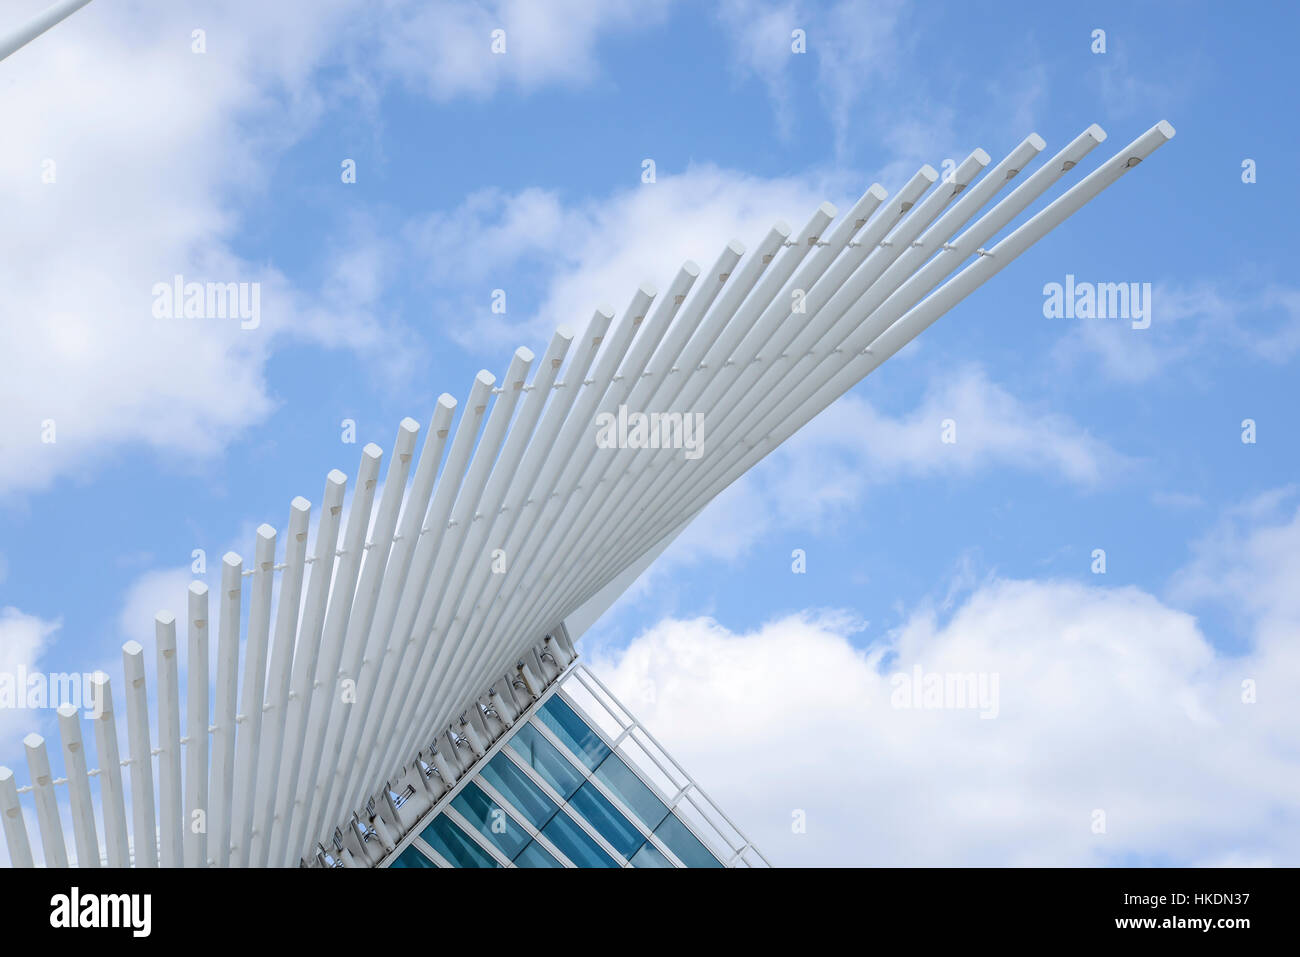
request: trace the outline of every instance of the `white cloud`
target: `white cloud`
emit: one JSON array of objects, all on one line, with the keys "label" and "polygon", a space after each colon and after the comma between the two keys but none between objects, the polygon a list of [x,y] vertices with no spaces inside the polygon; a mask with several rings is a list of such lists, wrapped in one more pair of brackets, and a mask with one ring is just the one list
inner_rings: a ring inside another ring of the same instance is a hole
[{"label": "white cloud", "polygon": [[[843,618],[810,615],[774,621],[751,633],[736,634],[709,620],[663,621],[636,639],[618,660],[595,663],[609,685],[776,863],[785,865],[1098,864],[1147,859],[1194,863],[1230,857],[1293,864],[1300,858],[1299,781],[1286,741],[1259,733],[1255,724],[1266,710],[1295,719],[1294,689],[1276,689],[1272,704],[1244,705],[1237,696],[1240,668],[1209,646],[1191,617],[1134,588],[1102,589],[1064,583],[998,581],[976,591],[946,623],[920,610],[897,633],[860,651]],[[892,676],[920,666],[927,672],[997,674],[998,717],[984,720],[977,710],[916,710],[891,707]],[[807,834],[792,834],[792,814],[806,813]],[[1093,811],[1105,811],[1106,833],[1093,833]]]},{"label": "white cloud", "polygon": [[[1229,512],[1220,527],[1192,547],[1192,558],[1164,600],[1134,587],[1106,588],[1067,582],[986,580],[952,610],[923,605],[892,633],[861,637],[862,624],[844,613],[806,612],[739,634],[708,618],[659,621],[618,653],[593,647],[593,666],[610,687],[778,864],[1103,864],[1147,861],[1191,864],[1300,862],[1300,770],[1294,762],[1300,681],[1300,595],[1300,514],[1293,489],[1281,489]],[[998,675],[997,718],[982,719],[978,709],[918,710],[892,707],[893,677],[919,666],[926,672]],[[1245,653],[1216,649],[1187,608],[1213,604],[1237,610]],[[791,814],[798,809],[807,814],[807,834],[791,833]],[[1093,811],[1106,813],[1106,833],[1093,833]]]},{"label": "white cloud", "polygon": [[[669,550],[670,561],[696,560],[701,557],[733,558],[774,527],[815,526],[863,500],[873,486],[904,478],[972,475],[998,468],[1044,474],[1086,489],[1102,486],[1134,463],[1066,416],[1033,407],[992,382],[981,368],[971,365],[933,378],[916,407],[896,417],[885,413],[858,392],[841,398],[711,504]],[[940,439],[944,420],[956,421],[956,443],[946,444]]]},{"label": "white cloud", "polygon": [[1146,382],[1195,357],[1198,371],[1208,376],[1215,373],[1205,362],[1220,359],[1226,350],[1275,364],[1289,362],[1300,350],[1300,289],[1276,283],[1240,282],[1222,277],[1185,284],[1160,282],[1153,288],[1151,327],[1139,331],[1127,324],[1104,320],[1061,320],[1073,323],[1054,350],[1054,358],[1066,368],[1075,365],[1082,356],[1092,356],[1105,374],[1114,380],[1130,383]]},{"label": "white cloud", "polygon": [[[385,70],[435,100],[448,100],[458,96],[487,97],[505,86],[527,92],[546,84],[581,85],[591,81],[598,71],[593,49],[602,36],[659,22],[670,5],[669,0],[544,0],[484,0],[480,2],[444,2],[387,3],[388,21],[382,31],[377,58]],[[492,52],[492,33],[499,28],[505,32],[505,53]]]},{"label": "white cloud", "polygon": [[[433,72],[424,85],[435,98],[492,92],[503,79],[526,91],[548,82],[588,82],[594,71],[592,47],[609,30],[640,26],[664,5],[553,2],[368,4],[357,0],[298,0],[275,4],[225,0],[196,15],[190,10],[144,3],[93,4],[7,60],[1,98],[6,118],[6,148],[0,156],[0,197],[8,212],[0,253],[0,344],[8,373],[0,384],[6,415],[0,430],[0,495],[42,488],[61,475],[84,473],[105,455],[126,448],[165,450],[173,461],[209,456],[271,412],[275,403],[264,376],[271,352],[294,339],[358,351],[386,381],[413,361],[408,335],[400,349],[384,349],[397,333],[378,305],[391,252],[379,232],[359,221],[333,249],[322,289],[296,289],[272,263],[243,258],[238,251],[243,216],[264,200],[275,160],[341,100],[372,104],[383,80]],[[154,319],[152,288],[178,274],[197,281],[262,283],[261,326],[247,331],[228,319]],[[509,54],[498,58],[488,51],[490,23],[510,30]],[[17,21],[49,5],[46,0],[29,0],[5,15]],[[191,31],[206,30],[206,53],[191,51]],[[42,441],[52,419],[56,442]],[[342,71],[321,72],[326,63],[343,65]]]},{"label": "white cloud", "polygon": [[[434,216],[411,228],[409,235],[422,256],[421,270],[432,269],[435,279],[458,280],[465,295],[462,307],[445,310],[454,318],[447,332],[466,346],[501,346],[545,340],[560,323],[581,328],[596,307],[607,302],[621,311],[640,283],[648,279],[664,290],[685,260],[694,259],[706,270],[729,240],[739,238],[749,249],[782,217],[798,230],[834,189],[809,177],[765,178],[699,164],[679,173],[659,168],[656,183],[634,186],[605,198],[567,205],[554,193],[532,188],[513,194],[491,191],[475,194],[453,212]],[[515,287],[500,277],[535,274],[542,276],[534,310],[509,308],[505,316],[489,312],[490,289],[509,286],[508,296],[516,296]]]},{"label": "white cloud", "polygon": [[[4,674],[18,691],[17,681],[21,674],[31,675],[37,673],[37,663],[43,651],[51,644],[52,638],[61,626],[61,621],[44,619],[25,613],[13,606],[0,607],[0,674]],[[15,735],[29,733],[34,723],[32,713],[22,708],[0,708],[0,741],[4,742],[3,749],[6,753]]]},{"label": "white cloud", "polygon": [[[864,4],[856,2],[818,3],[793,2],[767,3],[760,0],[724,0],[717,13],[728,35],[733,64],[740,76],[754,75],[762,81],[773,102],[779,129],[787,138],[797,127],[791,104],[790,74],[801,66],[803,57],[816,60],[817,87],[831,123],[837,150],[843,152],[851,127],[861,119],[861,107],[871,91],[891,86],[887,81],[899,61],[900,48],[907,43],[900,26],[903,4],[894,0]],[[807,53],[794,54],[792,33],[796,28],[805,31]],[[921,131],[922,125],[909,126],[890,146],[897,146]],[[933,145],[933,124],[922,139]]]}]

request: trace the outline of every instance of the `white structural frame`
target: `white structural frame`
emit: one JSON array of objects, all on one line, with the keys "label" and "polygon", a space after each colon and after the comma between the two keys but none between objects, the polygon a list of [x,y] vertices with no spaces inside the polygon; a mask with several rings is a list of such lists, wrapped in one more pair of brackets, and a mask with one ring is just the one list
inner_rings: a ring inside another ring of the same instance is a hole
[{"label": "white structural frame", "polygon": [[[799,231],[778,221],[750,251],[733,239],[707,271],[687,261],[662,293],[646,281],[620,312],[600,306],[582,336],[560,328],[539,360],[527,349],[517,350],[501,380],[480,371],[463,406],[446,393],[437,400],[417,459],[418,422],[402,420],[379,494],[384,451],[365,446],[355,481],[330,471],[313,530],[311,502],[293,499],[286,534],[259,526],[251,568],[234,552],[221,562],[215,645],[210,640],[208,588],[192,584],[186,609],[188,661],[182,702],[175,617],[164,611],[155,619],[157,718],[150,724],[143,648],[131,641],[123,649],[127,760],[122,762],[109,678],[93,678],[91,724],[99,768],[89,768],[77,713],[59,711],[63,778],[54,778],[44,738],[26,738],[28,784],[0,767],[0,815],[10,858],[17,865],[68,861],[57,789],[66,788],[78,864],[375,866],[418,838],[413,830],[430,810],[445,804],[566,674],[617,721],[613,747],[637,745],[676,787],[676,805],[714,829],[736,864],[757,852],[586,669],[575,669],[573,641],[717,495],[908,342],[1175,135],[1162,120],[1000,239],[1004,230],[1107,137],[1095,124],[1028,173],[1047,145],[1032,133],[997,163],[977,148],[945,178],[926,165],[893,196],[873,183],[842,218],[829,202],[816,208]],[[626,409],[672,419],[703,412],[707,428],[704,455],[688,459],[680,447],[602,447],[596,440],[598,418]]]}]

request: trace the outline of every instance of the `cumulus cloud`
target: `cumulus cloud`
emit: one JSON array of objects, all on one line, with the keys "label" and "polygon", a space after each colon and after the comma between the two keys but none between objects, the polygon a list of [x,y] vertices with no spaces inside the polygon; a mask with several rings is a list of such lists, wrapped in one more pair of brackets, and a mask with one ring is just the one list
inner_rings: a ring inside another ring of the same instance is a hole
[{"label": "cumulus cloud", "polygon": [[[801,430],[761,465],[734,484],[703,512],[667,553],[670,561],[707,557],[734,558],[774,527],[815,526],[862,500],[871,487],[902,478],[973,475],[996,469],[1011,469],[1050,476],[1086,490],[1101,486],[1133,466],[1133,461],[1069,418],[1023,402],[998,385],[978,366],[969,365],[933,378],[915,408],[896,416],[886,413],[860,393],[847,394]],[[956,442],[942,441],[946,420],[954,422]]]},{"label": "cumulus cloud", "polygon": [[[1214,648],[1190,613],[1135,587],[1105,588],[1060,581],[989,581],[978,587],[948,615],[924,606],[888,635],[858,635],[859,624],[846,615],[809,612],[739,634],[710,619],[660,621],[620,652],[601,654],[593,665],[614,691],[778,864],[1107,864],[1143,861],[1194,865],[1230,861],[1295,865],[1300,858],[1300,771],[1294,762],[1297,693],[1300,689],[1300,610],[1294,597],[1294,556],[1300,554],[1300,516],[1234,528],[1206,541],[1184,578],[1180,596],[1248,602],[1250,653],[1236,658]],[[900,708],[899,689],[918,667],[924,674],[997,676],[996,718],[981,718],[981,708]],[[806,834],[791,830],[799,814],[806,818]]]},{"label": "cumulus cloud", "polygon": [[1300,289],[1280,283],[1219,278],[1188,283],[1165,282],[1154,285],[1151,327],[1134,331],[1128,324],[1101,320],[1071,320],[1073,324],[1054,349],[1054,358],[1063,366],[1076,366],[1084,356],[1091,359],[1108,378],[1127,383],[1145,383],[1195,358],[1198,370],[1213,369],[1209,364],[1234,354],[1275,364],[1289,362],[1300,350]]},{"label": "cumulus cloud", "polygon": [[[330,246],[321,288],[300,288],[271,263],[242,253],[241,226],[265,194],[276,160],[341,100],[371,103],[384,83],[409,80],[435,99],[492,93],[504,81],[525,92],[551,82],[586,82],[594,74],[593,45],[610,29],[641,25],[663,5],[556,2],[440,3],[297,0],[275,4],[222,0],[202,13],[148,3],[93,4],[5,61],[6,148],[0,158],[0,196],[8,212],[0,252],[0,337],[8,372],[0,385],[6,416],[0,428],[0,494],[42,488],[61,475],[84,473],[103,456],[125,448],[164,450],[173,458],[209,457],[271,412],[276,402],[264,376],[272,352],[295,340],[354,350],[387,375],[412,351],[408,335],[400,349],[385,349],[401,332],[378,306],[391,256],[381,234],[359,221]],[[197,282],[260,283],[260,324],[250,330],[229,319],[170,319],[153,316],[153,288],[180,275]],[[498,25],[509,30],[509,56],[492,56],[489,32]],[[5,15],[20,20],[48,6],[47,0],[25,0]],[[202,30],[205,53],[194,52],[194,30]]]},{"label": "cumulus cloud", "polygon": [[[765,178],[701,163],[678,173],[660,168],[655,184],[637,185],[600,199],[565,203],[557,193],[533,188],[511,193],[493,190],[473,194],[455,210],[426,218],[409,229],[412,242],[435,279],[460,282],[464,296],[459,309],[449,309],[448,333],[466,346],[516,345],[521,341],[544,341],[560,323],[580,328],[596,307],[606,302],[621,310],[643,280],[665,289],[684,261],[694,259],[706,270],[732,238],[751,248],[782,217],[797,230],[838,187],[809,176]],[[489,312],[491,288],[509,285],[509,296],[532,278],[534,308],[509,308],[504,315]]]}]

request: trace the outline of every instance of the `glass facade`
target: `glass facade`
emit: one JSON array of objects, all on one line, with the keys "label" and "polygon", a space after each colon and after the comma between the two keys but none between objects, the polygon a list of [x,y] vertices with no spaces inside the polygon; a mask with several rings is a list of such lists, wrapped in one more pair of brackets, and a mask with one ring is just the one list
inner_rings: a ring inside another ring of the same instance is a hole
[{"label": "glass facade", "polygon": [[670,806],[671,801],[644,778],[566,697],[557,692],[546,699],[529,720],[513,727],[505,744],[472,776],[392,862],[392,867],[722,867],[723,863]]}]

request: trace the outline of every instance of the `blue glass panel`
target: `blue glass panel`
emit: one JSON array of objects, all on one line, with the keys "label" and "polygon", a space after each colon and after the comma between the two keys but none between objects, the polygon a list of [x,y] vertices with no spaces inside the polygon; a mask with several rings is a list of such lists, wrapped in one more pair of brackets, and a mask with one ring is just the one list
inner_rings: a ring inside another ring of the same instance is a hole
[{"label": "blue glass panel", "polygon": [[555,868],[564,867],[548,851],[534,840],[514,859],[514,864],[518,867],[537,868]]},{"label": "blue glass panel", "polygon": [[524,723],[515,733],[509,744],[512,749],[566,800],[582,783],[584,779],[580,771],[567,759],[534,727]]},{"label": "blue glass panel", "polygon": [[554,846],[578,867],[615,867],[619,866],[585,831],[564,812],[555,815],[542,832]]},{"label": "blue glass panel", "polygon": [[587,782],[570,799],[570,807],[580,815],[599,832],[612,847],[627,859],[646,839],[627,818],[614,807],[605,796],[601,794],[591,782]]},{"label": "blue glass panel", "polygon": [[512,860],[531,840],[531,835],[526,832],[523,826],[511,818],[503,809],[475,784],[470,783],[452,800],[452,806],[486,838]]},{"label": "blue glass panel", "polygon": [[610,754],[593,775],[603,784],[634,814],[651,830],[657,827],[668,814],[668,808],[654,793],[627,765],[617,754]]},{"label": "blue glass panel", "polygon": [[674,866],[671,861],[656,848],[651,842],[647,841],[629,861],[633,866],[639,868],[670,868]]},{"label": "blue glass panel", "polygon": [[538,830],[557,811],[557,805],[515,764],[503,754],[497,753],[481,771],[481,777],[496,790]]},{"label": "blue glass panel", "polygon": [[570,751],[592,771],[610,754],[610,750],[596,734],[559,695],[554,695],[538,710],[537,715]]},{"label": "blue glass panel", "polygon": [[445,814],[439,814],[422,833],[421,837],[435,850],[456,867],[473,868],[490,868],[499,866],[492,856],[465,834]]},{"label": "blue glass panel", "polygon": [[413,869],[424,868],[438,868],[435,863],[412,845],[404,851],[391,863],[390,868],[409,868]]},{"label": "blue glass panel", "polygon": [[705,846],[674,814],[670,814],[655,831],[655,834],[687,868],[712,867],[722,867],[722,865]]}]

